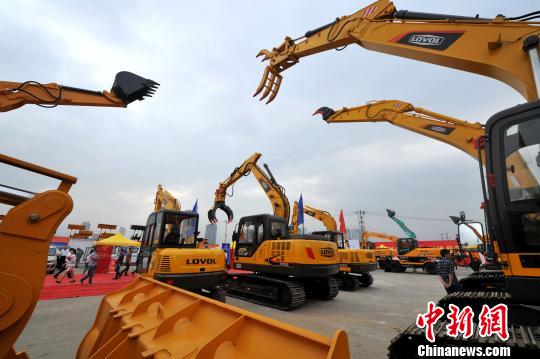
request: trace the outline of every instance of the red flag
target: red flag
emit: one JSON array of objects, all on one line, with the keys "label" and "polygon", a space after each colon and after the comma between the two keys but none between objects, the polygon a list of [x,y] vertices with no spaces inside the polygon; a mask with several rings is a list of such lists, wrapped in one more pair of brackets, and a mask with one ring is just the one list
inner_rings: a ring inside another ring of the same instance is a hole
[{"label": "red flag", "polygon": [[345,221],[343,213],[343,211],[341,208],[340,213],[339,219],[340,225],[340,232],[346,234],[347,230],[346,228]]}]

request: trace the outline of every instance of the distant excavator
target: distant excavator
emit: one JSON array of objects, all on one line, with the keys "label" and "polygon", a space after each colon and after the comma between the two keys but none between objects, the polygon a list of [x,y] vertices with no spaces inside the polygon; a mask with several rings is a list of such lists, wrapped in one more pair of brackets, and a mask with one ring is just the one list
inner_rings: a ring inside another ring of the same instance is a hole
[{"label": "distant excavator", "polygon": [[228,274],[225,288],[228,295],[283,310],[292,310],[303,305],[307,297],[323,300],[330,300],[337,296],[339,289],[339,282],[333,277],[339,273],[338,255],[336,244],[321,236],[290,236],[288,232],[290,211],[289,201],[282,186],[278,183],[268,167],[265,163],[266,174],[257,164],[262,154],[254,153],[238,167],[236,167],[227,179],[220,183],[215,193],[215,201],[208,213],[209,222],[217,223],[216,210],[221,208],[227,215],[230,222],[233,218],[233,212],[225,203],[228,188],[238,181],[252,173],[271,202],[274,213],[247,216],[241,218],[233,234],[234,262],[234,269],[252,272]]},{"label": "distant excavator", "polygon": [[[327,229],[324,231],[314,231],[312,234],[326,237],[337,245],[339,258],[340,272],[336,277],[340,284],[340,288],[347,290],[356,290],[359,286],[366,287],[373,285],[373,277],[370,272],[376,269],[376,261],[374,252],[368,249],[351,249],[343,233],[337,231],[337,225],[335,220],[330,213],[304,204],[303,209],[304,213],[322,222]],[[293,207],[291,234],[295,235],[299,233],[298,217],[299,209],[298,201],[295,201]]]}]

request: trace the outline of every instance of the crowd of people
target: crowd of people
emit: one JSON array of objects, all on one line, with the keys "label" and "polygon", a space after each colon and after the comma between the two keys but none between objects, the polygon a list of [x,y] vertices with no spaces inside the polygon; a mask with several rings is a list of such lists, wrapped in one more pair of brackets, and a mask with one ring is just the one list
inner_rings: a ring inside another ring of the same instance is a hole
[{"label": "crowd of people", "polygon": [[[64,279],[68,278],[70,283],[75,283],[75,268],[79,268],[79,263],[85,253],[80,249],[65,247],[57,250],[57,258],[56,267],[53,276],[57,284],[61,284]],[[120,279],[123,276],[127,276],[129,273],[133,252],[131,248],[127,248],[121,247],[118,252],[118,256],[116,262],[114,280]],[[78,281],[83,285],[87,279],[89,285],[93,285],[93,278],[95,274],[99,258],[97,251],[94,246],[90,251],[84,260],[84,269],[82,273],[83,277]],[[134,270],[131,274],[134,274]]]}]

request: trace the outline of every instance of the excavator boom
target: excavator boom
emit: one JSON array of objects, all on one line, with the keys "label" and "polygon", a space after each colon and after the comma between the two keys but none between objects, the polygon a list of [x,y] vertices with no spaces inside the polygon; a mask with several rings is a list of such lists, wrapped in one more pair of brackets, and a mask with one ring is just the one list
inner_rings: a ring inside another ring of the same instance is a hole
[{"label": "excavator boom", "polygon": [[405,232],[408,238],[411,238],[416,240],[416,236],[414,232],[407,227],[404,222],[399,219],[395,217],[395,211],[388,209],[386,209],[389,218],[390,218],[395,222],[396,222],[401,229]]},{"label": "excavator boom", "polygon": [[[394,100],[384,100],[369,103],[365,105],[352,108],[346,108],[336,111],[328,107],[320,107],[314,114],[320,114],[327,123],[377,122],[386,122],[448,144],[457,148],[484,164],[486,163],[484,147],[485,133],[484,125],[465,121],[414,106],[410,103]],[[512,189],[523,185],[530,188],[538,186],[538,182],[519,152],[515,152],[511,158],[515,169],[508,183]]]},{"label": "excavator boom", "polygon": [[116,107],[125,107],[132,102],[136,100],[142,100],[146,97],[151,97],[156,91],[159,84],[152,80],[143,78],[130,72],[124,71],[118,73],[110,91],[95,91],[55,84],[57,83],[42,84],[35,81],[28,81],[21,83],[0,81],[0,112],[5,112],[13,110],[28,104],[35,104],[44,107],[54,107],[60,105],[83,106]]},{"label": "excavator boom", "polygon": [[178,199],[175,198],[171,193],[166,190],[164,190],[161,184],[158,184],[155,200],[154,201],[155,205],[154,209],[154,213],[158,212],[162,209],[169,209],[177,211],[181,211],[181,205]]},{"label": "excavator boom", "polygon": [[[335,220],[329,212],[322,210],[303,204],[304,213],[318,220],[324,224],[326,230],[333,232],[337,232],[337,225]],[[297,201],[295,201],[293,206],[292,224],[291,234],[298,234],[299,231],[298,226],[298,216],[299,206]]]},{"label": "excavator boom", "polygon": [[[366,105],[350,108],[346,108],[336,111],[327,107],[321,107],[314,114],[320,114],[327,123],[381,122],[386,122],[449,144],[465,152],[469,155],[478,160],[478,143],[484,137],[484,126],[479,122],[472,123],[414,106],[410,103],[394,100],[385,100],[367,103]],[[483,163],[485,163],[484,154],[482,150]]]},{"label": "excavator boom", "polygon": [[[437,14],[431,14],[397,10],[391,1],[379,0],[348,16],[339,17],[335,21],[308,32],[297,40],[286,37],[281,45],[271,50],[261,50],[257,56],[269,62],[254,96],[262,93],[261,100],[268,97],[267,104],[277,96],[282,80],[282,72],[299,62],[301,58],[328,50],[339,49],[351,44],[357,44],[367,49],[457,69],[490,77],[508,84],[529,100],[538,98],[537,86],[540,86],[540,62],[538,54],[538,47],[540,30],[539,23],[519,19],[507,18],[501,15],[493,19]],[[534,73],[533,66],[538,66],[538,73]]]},{"label": "excavator boom", "polygon": [[290,214],[290,207],[289,202],[283,187],[279,185],[270,171],[267,165],[265,165],[267,173],[256,164],[261,156],[261,153],[255,153],[244,161],[241,166],[235,168],[229,177],[224,181],[220,183],[218,188],[215,193],[215,199],[214,204],[208,212],[208,218],[211,223],[217,223],[216,210],[221,208],[227,215],[229,223],[234,219],[233,211],[225,203],[228,188],[232,186],[240,179],[252,173],[267,196],[271,204],[274,211],[274,215],[283,217],[288,225]]}]

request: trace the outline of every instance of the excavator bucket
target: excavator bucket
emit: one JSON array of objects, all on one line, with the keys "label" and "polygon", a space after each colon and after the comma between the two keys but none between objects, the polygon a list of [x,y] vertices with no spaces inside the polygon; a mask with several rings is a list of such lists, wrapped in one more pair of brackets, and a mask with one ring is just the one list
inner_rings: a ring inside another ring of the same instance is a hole
[{"label": "excavator bucket", "polygon": [[145,97],[152,97],[160,84],[152,80],[141,77],[133,73],[125,71],[117,73],[115,80],[111,89],[111,93],[112,93],[122,100],[125,106],[136,100],[144,100]]},{"label": "excavator bucket", "polygon": [[322,119],[326,121],[329,117],[333,115],[335,112],[334,110],[328,107],[322,107],[318,109],[313,113],[313,116],[320,114],[324,118]]},{"label": "excavator bucket", "polygon": [[[0,253],[0,358],[26,358],[26,353],[16,353],[13,346],[31,316],[38,299],[45,277],[49,244],[58,227],[61,223],[72,210],[73,203],[67,192],[72,184],[76,183],[76,178],[0,154],[0,163],[2,163],[61,180],[58,190],[51,190],[36,194],[4,185],[0,185],[0,204],[13,206],[4,216],[0,216],[0,242],[3,249]],[[28,194],[26,195],[14,194],[14,190]]]},{"label": "excavator bucket", "polygon": [[222,210],[226,213],[228,220],[229,223],[233,222],[234,216],[232,209],[224,203],[222,202],[216,202],[208,212],[208,218],[211,223],[217,223],[219,222],[216,216],[216,212],[218,208]]},{"label": "excavator bucket", "polygon": [[286,358],[334,359],[349,358],[348,340],[345,331],[337,331],[332,339],[264,317],[157,281],[144,276],[139,276],[121,291],[107,295],[103,299],[93,325],[81,343],[77,353],[77,359],[120,358],[161,358],[242,359],[254,358],[263,359]]}]

